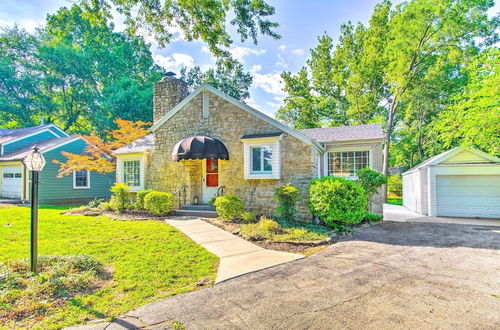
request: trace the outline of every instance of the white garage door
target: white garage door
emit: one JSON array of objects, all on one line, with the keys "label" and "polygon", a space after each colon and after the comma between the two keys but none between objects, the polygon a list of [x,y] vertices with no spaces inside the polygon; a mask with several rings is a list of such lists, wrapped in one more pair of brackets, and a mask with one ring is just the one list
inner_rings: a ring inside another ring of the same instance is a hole
[{"label": "white garage door", "polygon": [[437,176],[437,216],[474,217],[500,218],[500,176],[494,176],[489,175],[485,176]]},{"label": "white garage door", "polygon": [[4,166],[2,172],[2,197],[9,198],[22,198],[22,166]]}]

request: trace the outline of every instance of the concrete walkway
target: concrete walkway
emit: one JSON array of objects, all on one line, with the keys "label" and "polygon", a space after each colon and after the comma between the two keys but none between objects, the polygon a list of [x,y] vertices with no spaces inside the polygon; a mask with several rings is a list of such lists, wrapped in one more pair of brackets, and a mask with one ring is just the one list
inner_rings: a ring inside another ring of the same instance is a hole
[{"label": "concrete walkway", "polygon": [[165,220],[165,222],[181,231],[197,243],[201,245],[206,249],[220,258],[219,266],[216,281],[217,283],[245,274],[256,271],[287,262],[303,258],[303,255],[264,249],[241,238],[204,221],[197,217],[176,217]]},{"label": "concrete walkway", "polygon": [[472,218],[463,218],[441,217],[432,217],[426,216],[410,211],[406,207],[402,206],[388,204],[384,204],[384,220],[387,221],[410,222],[426,222],[448,224],[470,225],[485,226],[491,226],[500,227],[500,219]]}]

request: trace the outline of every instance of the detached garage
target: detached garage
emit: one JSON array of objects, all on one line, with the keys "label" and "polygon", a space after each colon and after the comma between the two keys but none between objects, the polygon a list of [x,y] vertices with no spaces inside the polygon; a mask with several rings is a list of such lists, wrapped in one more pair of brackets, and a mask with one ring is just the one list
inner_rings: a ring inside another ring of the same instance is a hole
[{"label": "detached garage", "polygon": [[410,210],[424,215],[433,216],[456,217],[500,218],[500,158],[489,155],[479,150],[471,148],[458,147],[435,156],[402,174],[403,184],[403,205]]}]

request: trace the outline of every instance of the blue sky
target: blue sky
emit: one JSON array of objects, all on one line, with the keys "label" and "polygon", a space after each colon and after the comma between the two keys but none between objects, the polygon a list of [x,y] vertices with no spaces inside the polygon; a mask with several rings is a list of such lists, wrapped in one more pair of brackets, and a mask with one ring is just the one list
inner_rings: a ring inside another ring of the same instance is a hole
[{"label": "blue sky", "polygon": [[[250,42],[241,43],[236,36],[231,51],[233,56],[243,63],[245,69],[252,72],[254,79],[251,91],[251,98],[245,102],[272,116],[283,102],[282,82],[279,76],[283,70],[295,72],[303,66],[309,54],[309,49],[316,45],[318,36],[326,32],[336,40],[342,23],[349,21],[366,23],[370,17],[378,0],[358,0],[354,1],[342,0],[269,0],[268,2],[276,8],[276,14],[274,18],[280,25],[277,31],[282,37],[279,41],[268,37],[260,37],[258,46]],[[11,25],[16,23],[30,31],[44,22],[47,13],[53,13],[63,6],[71,6],[72,1],[64,0],[0,0],[0,26]],[[202,42],[183,42],[181,33],[176,33],[173,41],[167,47],[160,49],[155,45],[153,40],[152,50],[155,61],[167,69],[178,73],[181,66],[187,66],[198,65],[204,68],[214,64],[214,59]],[[492,12],[498,12],[499,6],[498,1]],[[120,29],[119,22],[116,27]]]}]

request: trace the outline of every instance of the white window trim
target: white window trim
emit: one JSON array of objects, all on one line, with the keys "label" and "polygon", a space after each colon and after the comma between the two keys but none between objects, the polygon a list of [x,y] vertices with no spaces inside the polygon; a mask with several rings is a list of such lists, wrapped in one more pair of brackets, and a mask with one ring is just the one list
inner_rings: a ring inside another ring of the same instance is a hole
[{"label": "white window trim", "polygon": [[133,155],[135,156],[129,155],[130,156],[125,155],[121,156],[122,155],[118,156],[117,173],[117,183],[123,183],[123,163],[126,161],[139,161],[140,175],[140,186],[131,186],[131,192],[136,192],[140,190],[144,189],[145,185],[144,183],[145,177],[145,155]]},{"label": "white window trim", "polygon": [[[244,179],[250,180],[251,179],[281,179],[281,150],[280,141],[281,137],[269,137],[271,138],[247,139],[242,139],[244,146]],[[272,149],[272,173],[251,173],[251,148],[259,147],[263,147],[266,146],[270,146]]]},{"label": "white window trim", "polygon": [[[344,148],[336,148],[324,153],[324,168],[325,176],[330,176],[328,163],[329,159],[331,153],[340,152],[346,152],[367,151],[368,153],[368,165],[370,169],[373,169],[373,151],[371,147],[348,147]],[[356,176],[346,176],[348,177],[341,176],[337,176],[332,173],[332,176],[338,177],[342,177],[351,180],[356,180],[359,178]]]},{"label": "white window trim", "polygon": [[85,170],[87,174],[87,186],[76,186],[76,172],[78,171],[73,171],[73,189],[90,189],[91,185],[90,180],[90,172],[87,170]]}]

